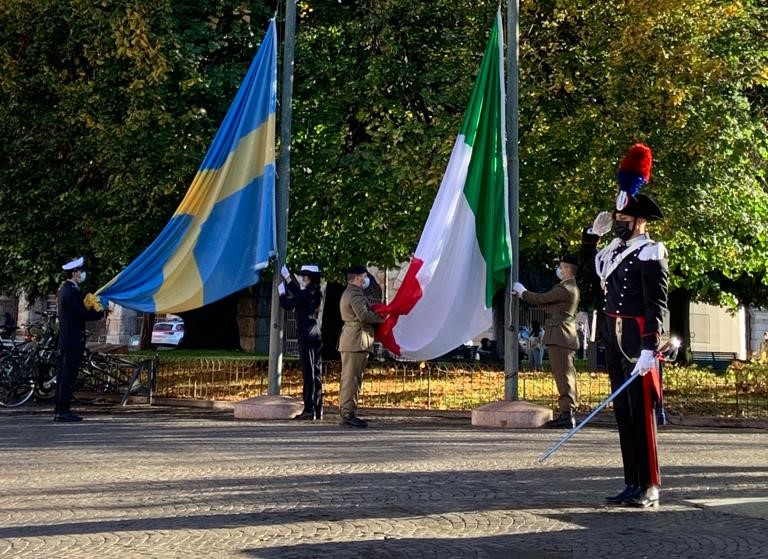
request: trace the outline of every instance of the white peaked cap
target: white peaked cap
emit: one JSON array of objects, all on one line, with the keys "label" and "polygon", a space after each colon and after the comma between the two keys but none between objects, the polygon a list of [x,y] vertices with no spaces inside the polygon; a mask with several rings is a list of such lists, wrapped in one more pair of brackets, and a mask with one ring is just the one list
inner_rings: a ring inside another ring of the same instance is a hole
[{"label": "white peaked cap", "polygon": [[82,256],[68,262],[62,266],[62,269],[66,271],[75,269],[82,268],[84,264],[84,259]]},{"label": "white peaked cap", "polygon": [[300,272],[308,272],[315,273],[319,274],[320,272],[319,266],[315,265],[308,265],[304,264],[306,265],[302,265]]}]

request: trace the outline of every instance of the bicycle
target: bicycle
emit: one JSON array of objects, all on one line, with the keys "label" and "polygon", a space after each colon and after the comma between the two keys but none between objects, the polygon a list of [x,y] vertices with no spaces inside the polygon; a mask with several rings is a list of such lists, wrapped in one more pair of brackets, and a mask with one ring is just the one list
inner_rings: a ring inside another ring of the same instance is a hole
[{"label": "bicycle", "polygon": [[141,365],[129,360],[109,354],[91,352],[87,350],[76,381],[73,397],[80,403],[92,403],[105,398],[107,395],[119,393],[124,395],[124,400],[131,394],[147,389],[140,383],[136,371]]},{"label": "bicycle", "polygon": [[[58,369],[58,354],[56,344],[55,312],[47,311],[41,314],[44,318],[42,325],[27,325],[28,338],[21,342],[11,335],[2,338],[2,353],[0,357],[0,406],[15,407],[25,404],[34,395],[41,399],[51,399],[55,394],[56,373]],[[31,327],[41,326],[41,335],[38,340],[30,335]]]}]

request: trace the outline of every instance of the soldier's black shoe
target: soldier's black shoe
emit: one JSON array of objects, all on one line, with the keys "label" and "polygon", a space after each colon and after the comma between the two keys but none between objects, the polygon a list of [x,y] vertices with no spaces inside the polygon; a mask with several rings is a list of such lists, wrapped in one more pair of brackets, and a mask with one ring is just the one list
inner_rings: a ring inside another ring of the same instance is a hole
[{"label": "soldier's black shoe", "polygon": [[610,496],[605,499],[608,504],[617,505],[623,504],[627,501],[636,498],[640,492],[640,488],[635,485],[626,485],[623,491],[616,495]]},{"label": "soldier's black shoe", "polygon": [[635,497],[624,502],[626,506],[638,508],[644,508],[657,507],[659,504],[659,490],[658,486],[654,486],[652,485],[638,492],[638,493]]},{"label": "soldier's black shoe", "polygon": [[569,413],[561,413],[559,416],[545,423],[544,427],[551,429],[566,428],[571,429],[575,427],[575,419],[573,415]]},{"label": "soldier's black shoe", "polygon": [[317,412],[315,412],[314,417],[315,420],[320,421],[323,419],[323,412],[321,411]]},{"label": "soldier's black shoe", "polygon": [[344,426],[360,428],[365,428],[368,426],[368,422],[353,415],[349,417],[342,417],[340,421],[340,425]]},{"label": "soldier's black shoe", "polygon": [[303,412],[299,415],[294,418],[295,420],[299,420],[310,421],[314,420],[314,413],[312,412],[305,412],[307,411]]},{"label": "soldier's black shoe", "polygon": [[82,421],[82,417],[79,416],[71,412],[64,412],[55,414],[53,421],[56,422],[78,422]]}]

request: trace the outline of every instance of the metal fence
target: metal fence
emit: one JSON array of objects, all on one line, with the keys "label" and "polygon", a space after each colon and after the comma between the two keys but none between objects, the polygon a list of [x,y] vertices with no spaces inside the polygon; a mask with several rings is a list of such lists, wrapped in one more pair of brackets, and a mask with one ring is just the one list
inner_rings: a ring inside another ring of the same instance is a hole
[{"label": "metal fence", "polygon": [[[443,410],[469,410],[482,404],[502,399],[504,394],[504,373],[502,363],[457,363],[372,361],[366,370],[359,403],[362,407]],[[768,418],[768,366],[731,368],[726,374],[719,374],[705,369],[669,367],[663,373],[664,407],[669,415],[708,415],[724,417]],[[234,401],[268,393],[267,361],[247,357],[198,359],[161,357],[158,365],[156,395],[162,397]],[[520,399],[557,409],[557,390],[550,372],[520,372],[518,390]],[[611,392],[607,374],[580,371],[577,375],[580,413],[591,410]],[[287,360],[284,365],[280,394],[301,398],[302,377],[298,362]],[[323,390],[326,404],[338,405],[340,362],[329,362],[325,366]]]}]

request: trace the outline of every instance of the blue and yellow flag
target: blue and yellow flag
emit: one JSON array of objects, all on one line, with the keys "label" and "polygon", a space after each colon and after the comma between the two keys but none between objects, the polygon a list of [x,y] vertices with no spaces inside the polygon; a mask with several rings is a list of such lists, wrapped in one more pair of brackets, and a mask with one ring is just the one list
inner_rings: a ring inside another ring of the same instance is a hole
[{"label": "blue and yellow flag", "polygon": [[272,19],[264,39],[225,118],[188,191],[170,221],[151,245],[117,276],[96,294],[124,307],[145,312],[181,312],[203,306],[256,283],[261,269],[265,268],[275,253],[275,127],[277,79],[276,68],[276,30]]}]

